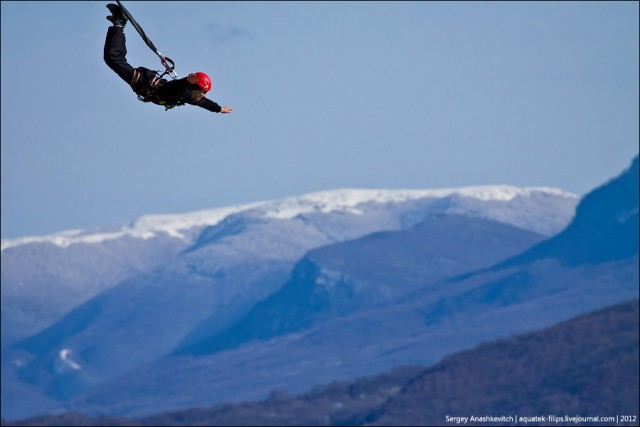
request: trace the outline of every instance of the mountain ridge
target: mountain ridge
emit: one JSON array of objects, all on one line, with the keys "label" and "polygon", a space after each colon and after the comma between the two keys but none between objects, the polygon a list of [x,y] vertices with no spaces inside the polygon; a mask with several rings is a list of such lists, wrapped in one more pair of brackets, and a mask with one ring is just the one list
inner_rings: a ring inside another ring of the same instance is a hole
[{"label": "mountain ridge", "polygon": [[32,236],[0,240],[2,251],[18,246],[35,243],[49,243],[62,247],[83,243],[97,243],[126,236],[148,239],[160,233],[177,238],[184,238],[182,231],[190,228],[215,225],[232,214],[255,209],[261,209],[268,218],[291,218],[297,215],[311,211],[313,207],[319,207],[324,212],[348,210],[362,203],[379,203],[396,202],[429,197],[441,198],[457,194],[466,197],[476,198],[480,200],[510,200],[515,197],[527,196],[535,192],[569,198],[578,198],[573,194],[551,187],[527,187],[521,188],[505,185],[486,185],[488,186],[465,187],[448,189],[382,190],[354,189],[350,188],[331,190],[278,199],[196,211],[180,214],[155,214],[145,215],[126,225],[121,226],[101,227],[91,230],[69,230],[42,236]]}]

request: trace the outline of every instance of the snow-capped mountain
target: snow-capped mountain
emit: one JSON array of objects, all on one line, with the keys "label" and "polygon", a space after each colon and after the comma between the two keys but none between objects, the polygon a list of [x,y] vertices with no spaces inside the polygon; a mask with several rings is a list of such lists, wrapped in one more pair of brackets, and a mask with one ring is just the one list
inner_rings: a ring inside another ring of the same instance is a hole
[{"label": "snow-capped mountain", "polygon": [[[92,413],[137,415],[226,401],[243,401],[263,398],[273,389],[285,389],[292,393],[307,391],[314,385],[383,372],[402,364],[431,364],[445,356],[489,340],[547,327],[559,322],[603,307],[638,298],[638,250],[629,251],[637,237],[638,175],[636,159],[631,168],[616,179],[585,197],[576,217],[565,233],[537,245],[528,252],[537,254],[534,258],[524,257],[470,274],[430,283],[405,295],[391,305],[365,305],[364,309],[315,318],[292,329],[278,329],[279,316],[287,322],[288,310],[297,310],[297,299],[284,296],[270,303],[279,304],[279,309],[271,311],[271,327],[265,336],[256,336],[231,347],[171,356],[127,373],[114,381],[99,386],[66,403],[64,408]],[[312,276],[296,283],[302,290],[311,285],[322,287],[327,276],[307,270]],[[566,261],[553,240],[564,242],[563,247],[591,246]],[[353,294],[329,294],[330,307],[338,307]],[[590,257],[601,242],[608,242],[607,256]],[[338,268],[333,264],[334,273],[360,271],[350,262]],[[396,241],[394,247],[411,242],[411,234]],[[635,221],[636,236],[622,237],[624,230],[632,230]],[[607,199],[607,204],[593,210],[593,201]],[[590,236],[576,231],[602,230]],[[429,263],[440,256],[432,253],[425,261]],[[300,269],[292,277],[305,275]],[[343,245],[333,245],[344,253]],[[417,271],[414,265],[405,271]],[[411,283],[404,278],[397,283]]]},{"label": "snow-capped mountain", "polygon": [[10,371],[3,379],[3,412],[26,414],[38,412],[38,407],[5,407],[5,390],[45,390],[48,399],[63,399],[96,386],[169,353],[182,344],[199,341],[225,329],[247,313],[254,304],[280,289],[287,281],[296,262],[312,249],[358,238],[381,231],[406,230],[437,214],[453,214],[490,220],[549,236],[561,231],[574,215],[577,197],[559,190],[544,188],[517,189],[508,185],[439,190],[339,190],[180,215],[145,216],[129,225],[85,232],[70,232],[37,238],[2,241],[2,347],[21,341],[3,353],[3,371]]},{"label": "snow-capped mountain", "polygon": [[[335,190],[276,200],[176,215],[149,215],[127,225],[87,231],[69,231],[47,236],[2,240],[2,344],[10,343],[35,333],[58,320],[70,310],[116,284],[165,264],[196,243],[201,244],[207,237],[202,231],[228,220],[215,230],[206,230],[208,235],[221,229],[229,230],[231,221],[241,222],[246,218],[269,220],[287,220],[325,214],[355,216],[364,214],[370,206],[398,206],[415,202],[418,218],[422,213],[418,205],[439,205],[432,208],[438,211],[475,215],[505,222],[547,235],[556,233],[568,222],[578,201],[575,196],[555,189],[541,188],[522,189],[506,186],[487,186],[441,190]],[[389,218],[374,218],[361,230],[332,230],[333,225],[328,223],[324,227],[325,237],[301,246],[302,251],[327,243],[358,237],[369,232],[407,226],[416,222],[409,217]]]},{"label": "snow-capped mountain", "polygon": [[[76,244],[93,244],[126,237],[149,239],[164,233],[172,237],[184,239],[189,237],[189,230],[196,228],[215,225],[231,214],[247,211],[255,211],[268,218],[290,219],[296,216],[315,212],[320,213],[342,212],[363,213],[356,207],[368,203],[388,204],[420,199],[443,199],[455,196],[483,201],[511,201],[516,198],[527,198],[535,196],[544,196],[575,199],[576,195],[551,188],[520,188],[509,186],[482,186],[453,189],[421,190],[379,190],[345,189],[307,194],[302,196],[199,211],[190,213],[171,215],[147,215],[127,225],[95,230],[70,230],[46,236],[36,236],[13,239],[2,239],[1,244],[1,251],[19,246],[37,243],[50,243],[60,247],[66,247]],[[548,234],[558,227],[563,218],[559,217],[554,221],[550,219],[546,223],[541,221],[537,224],[530,224],[534,231]],[[505,218],[506,222],[519,222],[518,218]]]}]

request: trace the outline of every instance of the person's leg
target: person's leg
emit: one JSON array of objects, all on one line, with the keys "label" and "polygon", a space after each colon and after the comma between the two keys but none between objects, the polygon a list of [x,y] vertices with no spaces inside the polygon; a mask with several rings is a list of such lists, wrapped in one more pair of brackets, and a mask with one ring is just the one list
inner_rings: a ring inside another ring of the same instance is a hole
[{"label": "person's leg", "polygon": [[133,71],[133,67],[126,61],[126,41],[123,28],[118,26],[113,26],[108,28],[104,49],[104,59],[107,65],[123,79],[127,84],[131,84]]}]

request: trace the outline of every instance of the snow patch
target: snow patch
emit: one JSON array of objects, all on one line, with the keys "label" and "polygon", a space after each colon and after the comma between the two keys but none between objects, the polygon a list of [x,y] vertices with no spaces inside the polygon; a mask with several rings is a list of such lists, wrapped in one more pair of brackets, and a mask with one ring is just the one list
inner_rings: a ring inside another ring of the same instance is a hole
[{"label": "snow patch", "polygon": [[68,349],[62,349],[59,354],[60,359],[65,365],[66,366],[74,370],[82,370],[81,366],[77,363],[73,361],[70,357],[72,353],[72,350]]},{"label": "snow patch", "polygon": [[330,288],[334,286],[339,283],[344,282],[344,278],[342,273],[325,269],[318,272],[315,282],[316,285],[326,288]]}]

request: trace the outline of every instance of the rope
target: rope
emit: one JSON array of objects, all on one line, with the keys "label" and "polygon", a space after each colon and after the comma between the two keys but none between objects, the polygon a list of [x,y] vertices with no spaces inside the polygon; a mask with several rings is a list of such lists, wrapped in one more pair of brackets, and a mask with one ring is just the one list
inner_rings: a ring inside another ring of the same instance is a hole
[{"label": "rope", "polygon": [[119,0],[115,0],[120,7],[123,13],[128,19],[140,35],[149,48],[160,58],[162,64],[166,69],[165,73],[162,75],[169,74],[173,79],[177,79],[177,74],[174,72],[175,64],[170,58],[166,57],[160,53],[151,40],[147,36],[142,28],[127,9],[125,8]]}]

